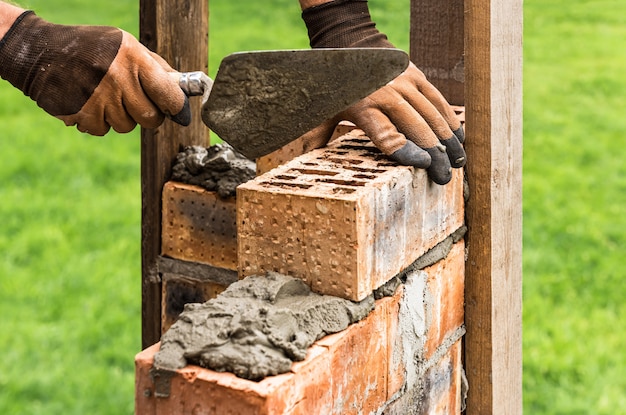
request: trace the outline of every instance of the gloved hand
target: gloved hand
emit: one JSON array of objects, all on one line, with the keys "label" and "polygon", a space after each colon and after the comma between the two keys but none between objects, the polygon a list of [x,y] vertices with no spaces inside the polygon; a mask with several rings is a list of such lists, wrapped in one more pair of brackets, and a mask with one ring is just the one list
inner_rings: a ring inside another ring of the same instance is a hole
[{"label": "gloved hand", "polygon": [[75,125],[82,132],[100,136],[105,134],[112,128],[121,133],[130,132],[138,123],[143,127],[154,128],[160,125],[166,115],[182,125],[188,125],[192,119],[187,98],[176,82],[167,74],[175,71],[160,57],[143,46],[130,34],[117,28],[96,26],[67,26],[48,23],[31,12],[25,12],[16,21],[0,42],[0,75],[32,99],[48,113],[64,121],[67,126]]},{"label": "gloved hand", "polygon": [[[430,83],[419,69],[411,63],[406,71],[388,84],[318,128],[310,136],[322,134],[328,140],[336,122],[343,120],[351,121],[364,131],[381,151],[399,163],[427,169],[429,177],[436,183],[445,184],[451,180],[451,167],[458,168],[465,164],[465,153],[461,144],[465,139],[460,121],[441,93]],[[385,35],[378,31],[371,19],[366,0],[335,0],[304,10],[302,16],[307,26],[312,48],[345,47],[393,47]]]}]

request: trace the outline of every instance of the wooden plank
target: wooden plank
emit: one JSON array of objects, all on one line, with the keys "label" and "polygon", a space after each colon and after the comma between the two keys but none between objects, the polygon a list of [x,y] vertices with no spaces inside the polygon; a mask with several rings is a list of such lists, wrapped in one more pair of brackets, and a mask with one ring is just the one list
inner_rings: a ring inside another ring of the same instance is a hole
[{"label": "wooden plank", "polygon": [[411,20],[410,49],[412,61],[424,72],[430,81],[438,88],[451,104],[460,106],[464,105],[464,43],[463,32],[464,0],[443,1],[439,0],[411,0]]},{"label": "wooden plank", "polygon": [[[192,106],[194,120],[191,126],[183,128],[168,120],[159,128],[152,130],[142,129],[141,163],[142,213],[142,344],[144,348],[159,341],[161,333],[161,283],[157,268],[157,259],[160,253],[161,227],[161,193],[163,185],[170,176],[172,163],[182,145],[208,145],[208,130],[200,119],[200,104],[198,99],[193,99]],[[182,71],[202,70],[206,72],[208,68],[208,0],[140,0],[140,41],[163,57],[176,69]]]},{"label": "wooden plank", "polygon": [[470,387],[467,402],[467,414],[501,414],[514,415],[522,413],[522,156],[522,0],[466,0],[465,5],[465,43],[466,149],[468,160],[467,170],[470,192],[467,208],[468,240],[468,260],[466,264],[466,344],[465,363]]}]

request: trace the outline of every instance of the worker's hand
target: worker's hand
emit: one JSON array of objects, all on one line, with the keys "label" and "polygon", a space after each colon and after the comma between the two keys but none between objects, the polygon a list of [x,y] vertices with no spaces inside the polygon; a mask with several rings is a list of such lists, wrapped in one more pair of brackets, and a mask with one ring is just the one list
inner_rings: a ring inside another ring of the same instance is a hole
[{"label": "worker's hand", "polygon": [[[435,183],[444,184],[451,180],[451,167],[458,168],[465,164],[465,154],[462,144],[464,136],[460,121],[446,100],[415,65],[411,64],[405,72],[388,84],[342,113],[335,119],[318,128],[311,136],[329,138],[335,123],[341,120],[351,121],[364,131],[381,151],[402,164],[427,169],[429,176]],[[369,15],[366,1],[352,0],[335,0],[304,10],[303,17],[308,28],[312,48],[338,47],[393,47],[384,34],[377,30]]]},{"label": "worker's hand", "polygon": [[337,123],[342,120],[350,121],[362,129],[365,133],[380,150],[401,164],[427,169],[429,177],[436,183],[445,184],[451,180],[451,167],[457,168],[465,165],[465,153],[461,144],[465,138],[459,119],[440,93],[426,79],[423,73],[411,63],[405,72],[385,86],[346,110],[305,136],[306,148],[315,148],[325,145],[332,134]]},{"label": "worker's hand", "polygon": [[48,23],[28,11],[18,19],[0,43],[0,76],[21,90],[48,113],[62,120],[68,125],[76,125],[79,130],[94,135],[105,135],[111,128],[122,133],[129,132],[138,124],[147,128],[154,128],[160,125],[166,116],[183,125],[189,125],[191,116],[187,98],[178,85],[167,73],[175,71],[161,58],[140,44],[132,35],[117,28],[96,26],[65,26]]}]

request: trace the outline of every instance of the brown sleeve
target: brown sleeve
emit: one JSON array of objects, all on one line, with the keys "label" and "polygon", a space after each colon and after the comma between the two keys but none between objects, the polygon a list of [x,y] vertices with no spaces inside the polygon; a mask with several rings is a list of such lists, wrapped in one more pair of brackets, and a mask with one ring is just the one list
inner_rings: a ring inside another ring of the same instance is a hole
[{"label": "brown sleeve", "polygon": [[302,17],[307,27],[311,47],[318,48],[378,47],[394,48],[393,44],[389,42],[385,34],[379,32],[371,18],[366,0],[333,0],[305,9],[302,13]]},{"label": "brown sleeve", "polygon": [[26,11],[18,18],[0,42],[0,77],[8,81],[53,116],[68,115],[76,113],[81,109],[105,75],[116,56],[121,45],[123,33],[118,29],[89,26],[65,26],[48,23],[30,11]]}]

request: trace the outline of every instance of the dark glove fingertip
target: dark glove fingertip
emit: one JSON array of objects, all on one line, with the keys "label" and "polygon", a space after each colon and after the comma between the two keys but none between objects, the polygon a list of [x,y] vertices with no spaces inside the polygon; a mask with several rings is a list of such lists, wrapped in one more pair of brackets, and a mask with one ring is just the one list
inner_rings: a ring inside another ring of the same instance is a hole
[{"label": "dark glove fingertip", "polygon": [[427,170],[428,175],[433,182],[440,185],[445,185],[452,179],[452,170],[451,165],[445,150],[438,146],[435,147],[424,149],[432,158],[432,162],[430,166]]},{"label": "dark glove fingertip", "polygon": [[407,143],[401,148],[390,155],[391,158],[402,165],[411,166],[424,169],[428,168],[431,164],[431,156],[426,152],[420,148],[414,143],[408,140]]},{"label": "dark glove fingertip", "polygon": [[442,144],[446,147],[446,152],[447,152],[450,163],[453,168],[459,168],[464,166],[466,162],[466,154],[457,137],[454,136],[446,140],[441,140]]},{"label": "dark glove fingertip", "polygon": [[185,94],[185,99],[183,107],[180,112],[174,115],[169,116],[170,119],[180,125],[185,126],[189,126],[192,120],[192,116],[188,97]]},{"label": "dark glove fingertip", "polygon": [[465,139],[464,129],[463,126],[462,126],[453,132],[456,137],[460,143],[464,143]]}]

